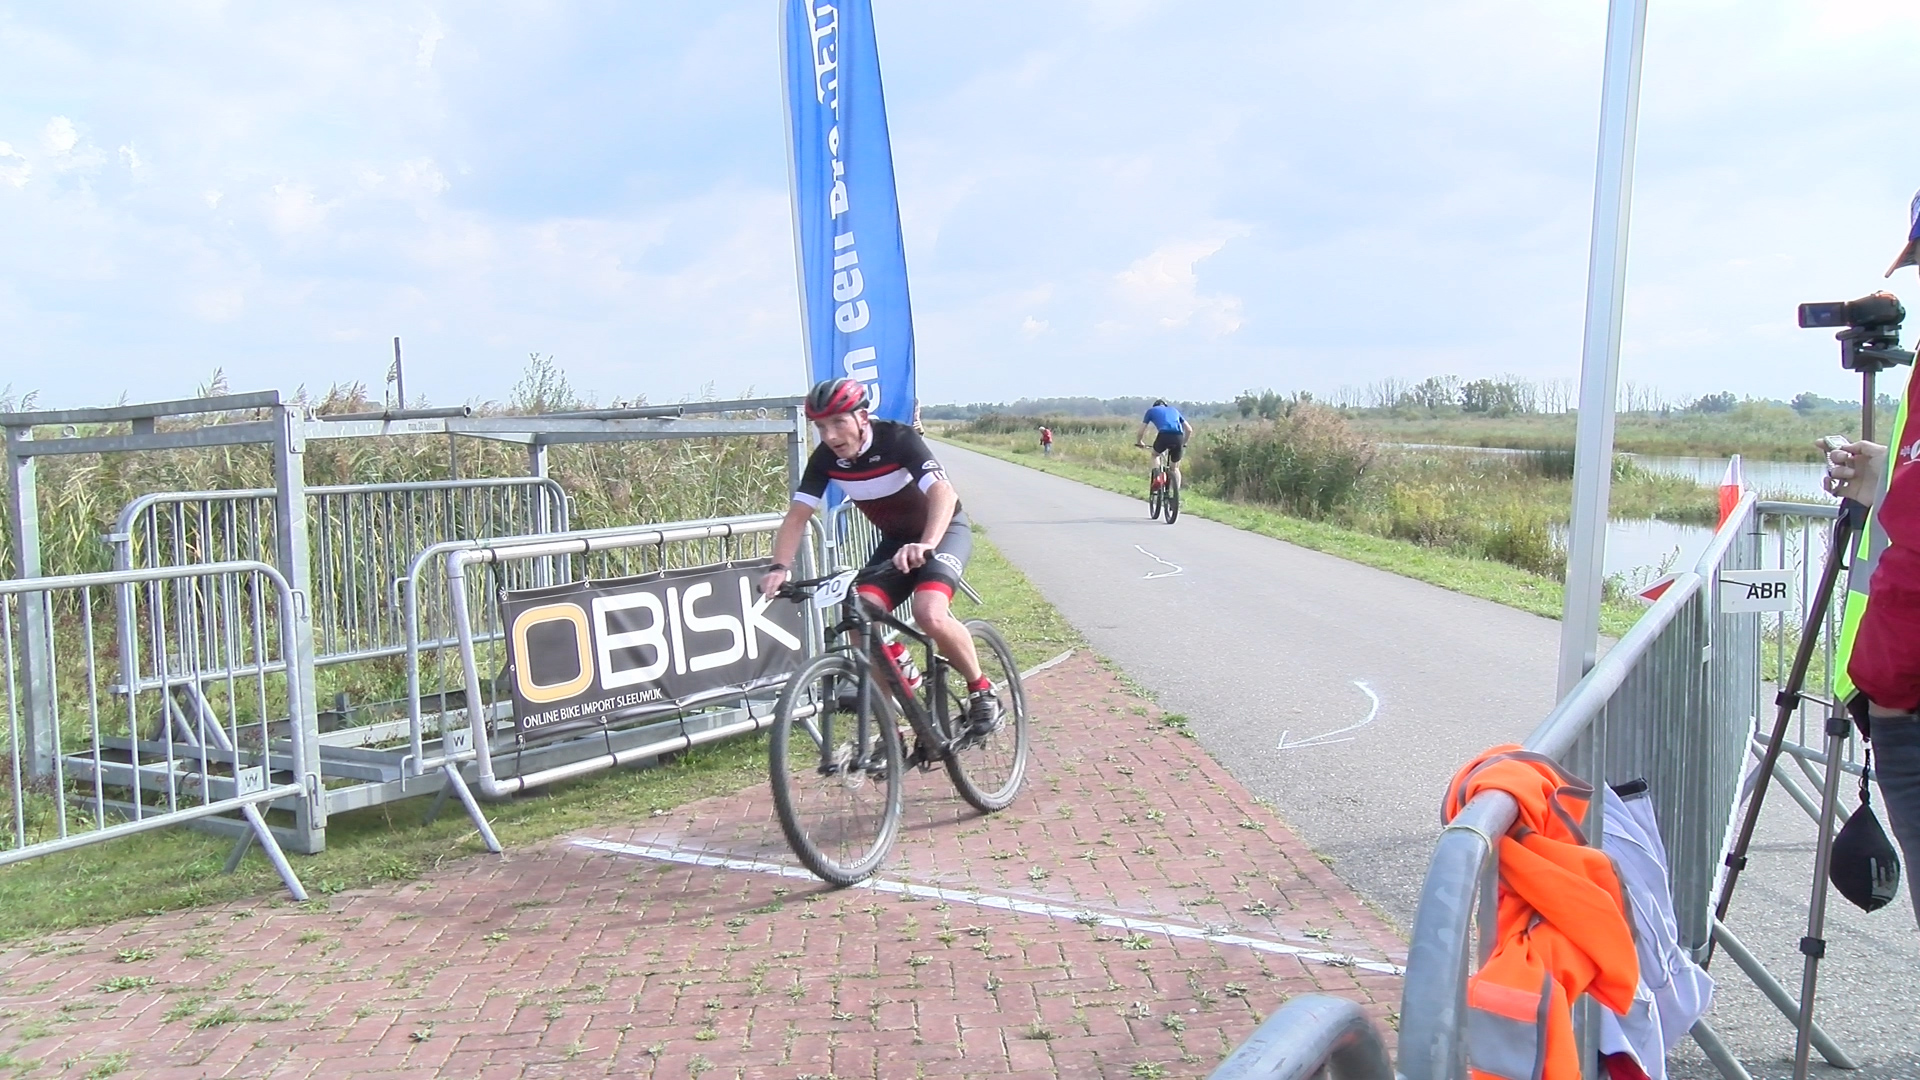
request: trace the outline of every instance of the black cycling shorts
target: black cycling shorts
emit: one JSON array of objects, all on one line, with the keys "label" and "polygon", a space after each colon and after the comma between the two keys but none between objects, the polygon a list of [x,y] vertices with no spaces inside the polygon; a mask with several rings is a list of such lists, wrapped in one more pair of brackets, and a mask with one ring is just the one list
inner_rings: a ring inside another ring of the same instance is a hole
[{"label": "black cycling shorts", "polygon": [[912,573],[902,573],[892,565],[893,556],[909,541],[884,538],[862,571],[856,591],[888,610],[898,607],[910,594],[925,591],[937,591],[950,598],[956,589],[971,551],[971,531],[969,522],[962,513],[956,512],[944,535],[924,564]]},{"label": "black cycling shorts", "polygon": [[1182,459],[1184,451],[1185,440],[1182,432],[1174,431],[1160,431],[1156,437],[1152,450],[1156,454],[1163,452],[1169,454],[1169,461],[1174,464],[1178,464]]}]

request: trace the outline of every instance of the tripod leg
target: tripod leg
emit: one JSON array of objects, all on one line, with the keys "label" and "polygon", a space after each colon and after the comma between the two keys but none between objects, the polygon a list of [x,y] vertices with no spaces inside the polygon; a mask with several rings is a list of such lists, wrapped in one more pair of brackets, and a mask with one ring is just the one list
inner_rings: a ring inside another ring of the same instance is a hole
[{"label": "tripod leg", "polygon": [[[1713,925],[1713,938],[1769,1001],[1790,1021],[1797,1021],[1801,1009],[1790,993],[1724,924],[1716,921]],[[1834,1068],[1849,1070],[1856,1069],[1859,1065],[1816,1023],[1810,1026],[1811,1043]]]},{"label": "tripod leg", "polygon": [[[1773,778],[1792,715],[1799,707],[1805,680],[1834,591],[1861,524],[1860,515],[1851,510],[1852,504],[1844,502],[1834,525],[1819,584],[1811,599],[1791,670],[1777,697],[1776,719],[1759,766],[1760,777]],[[1727,870],[1714,911],[1714,920],[1724,922],[1756,828],[1769,784],[1764,779],[1755,786],[1747,804],[1737,837],[1726,857]],[[1709,953],[1702,966],[1712,961]]]},{"label": "tripod leg", "polygon": [[1814,869],[1813,891],[1808,910],[1807,934],[1800,943],[1800,950],[1805,955],[1796,1046],[1794,1080],[1805,1080],[1808,1071],[1818,966],[1825,953],[1824,922],[1833,839],[1833,824],[1837,807],[1840,779],[1844,772],[1840,764],[1845,742],[1850,733],[1850,721],[1843,709],[1836,709],[1826,723],[1826,751],[1828,763],[1823,791],[1819,838]]}]

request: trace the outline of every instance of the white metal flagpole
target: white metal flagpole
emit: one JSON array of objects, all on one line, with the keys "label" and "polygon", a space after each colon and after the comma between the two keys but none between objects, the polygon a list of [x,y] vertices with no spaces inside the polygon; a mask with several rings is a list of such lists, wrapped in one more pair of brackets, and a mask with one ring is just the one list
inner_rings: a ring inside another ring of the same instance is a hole
[{"label": "white metal flagpole", "polygon": [[1573,498],[1558,675],[1558,694],[1563,698],[1596,662],[1614,433],[1614,421],[1636,130],[1647,0],[1610,0],[1586,305]]}]

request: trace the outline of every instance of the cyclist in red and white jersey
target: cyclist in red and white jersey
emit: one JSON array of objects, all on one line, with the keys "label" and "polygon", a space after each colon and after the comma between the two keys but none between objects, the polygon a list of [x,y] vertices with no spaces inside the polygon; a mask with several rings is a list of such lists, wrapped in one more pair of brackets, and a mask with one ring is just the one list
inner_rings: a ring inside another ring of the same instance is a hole
[{"label": "cyclist in red and white jersey", "polygon": [[786,517],[775,537],[772,569],[762,582],[762,593],[770,597],[787,579],[810,519],[823,503],[828,483],[836,483],[883,535],[862,574],[858,593],[879,610],[891,610],[912,595],[914,620],[966,680],[969,689],[968,720],[975,735],[993,732],[1002,719],[992,685],[982,672],[970,632],[951,612],[951,599],[971,551],[971,529],[954,489],[919,433],[908,425],[870,417],[866,387],[855,379],[841,378],[820,382],[808,392],[805,410],[822,440],[810,457]]}]

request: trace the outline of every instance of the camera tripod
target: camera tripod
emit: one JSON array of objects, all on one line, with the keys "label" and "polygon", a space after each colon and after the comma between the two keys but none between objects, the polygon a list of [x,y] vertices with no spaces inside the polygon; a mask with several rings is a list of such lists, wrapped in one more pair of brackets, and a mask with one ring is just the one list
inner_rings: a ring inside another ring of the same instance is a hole
[{"label": "camera tripod", "polygon": [[[1714,931],[1705,963],[1711,960],[1712,944],[1721,940],[1733,893],[1742,871],[1793,714],[1808,700],[1828,706],[1824,728],[1826,769],[1821,799],[1813,884],[1806,931],[1798,946],[1804,957],[1800,996],[1796,1006],[1777,985],[1760,988],[1796,1022],[1795,1080],[1806,1080],[1811,1047],[1817,1046],[1831,1065],[1849,1070],[1856,1067],[1845,1052],[1814,1024],[1813,1015],[1818,966],[1825,953],[1824,922],[1844,745],[1852,730],[1846,701],[1827,701],[1805,694],[1806,676],[1841,573],[1849,567],[1868,524],[1869,507],[1852,499],[1841,499],[1816,594],[1811,596],[1792,666],[1775,699],[1777,710],[1737,837],[1726,858],[1727,871],[1713,914]],[[1842,342],[1843,366],[1862,373],[1862,441],[1872,441],[1874,433],[1875,377],[1879,371],[1914,360],[1914,353],[1897,348],[1898,323],[1850,328],[1835,336]],[[1735,954],[1757,983],[1761,981],[1745,957]]]}]

